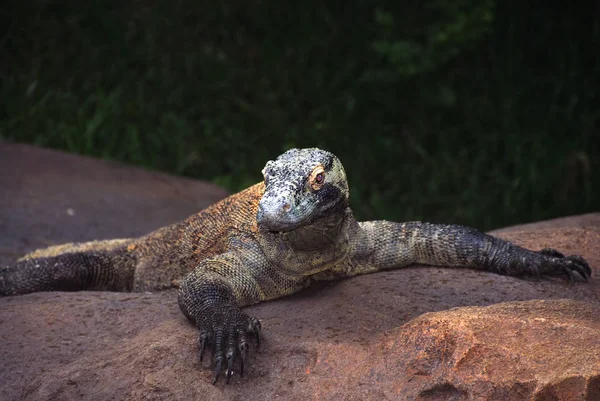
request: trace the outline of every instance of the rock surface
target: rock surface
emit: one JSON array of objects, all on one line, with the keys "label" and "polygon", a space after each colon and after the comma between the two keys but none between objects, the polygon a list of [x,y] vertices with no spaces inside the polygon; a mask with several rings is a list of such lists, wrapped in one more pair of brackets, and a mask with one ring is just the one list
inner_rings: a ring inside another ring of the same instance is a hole
[{"label": "rock surface", "polygon": [[[384,342],[383,361],[379,370],[380,380],[389,382],[385,385],[396,398],[405,399],[462,399],[485,400],[598,400],[600,394],[600,304],[568,300],[535,300],[522,302],[507,302],[485,307],[465,307],[425,314],[390,332],[388,341]],[[402,375],[391,373],[401,371]]]},{"label": "rock surface", "polygon": [[[591,283],[573,285],[563,281],[518,279],[469,270],[413,267],[319,285],[294,296],[248,308],[248,312],[262,320],[264,335],[260,351],[251,353],[246,377],[234,376],[230,385],[210,385],[210,357],[198,362],[197,331],[180,315],[173,292],[142,294],[97,292],[41,293],[0,299],[0,392],[3,400],[198,400],[413,399],[428,400],[497,399],[567,400],[571,395],[588,400],[600,399],[599,323],[600,287],[597,277]],[[213,186],[156,174],[118,165],[25,146],[0,144],[0,171],[13,171],[15,182],[1,177],[0,187],[8,189],[0,197],[0,264],[30,249],[63,241],[136,235],[180,219],[225,195]],[[497,235],[535,249],[551,246],[569,253],[579,253],[588,259],[598,278],[600,265],[600,230],[597,213],[575,223],[556,228],[518,228]],[[466,306],[485,306],[507,301],[525,301],[538,299],[553,300],[509,303],[480,308],[447,309]],[[66,212],[70,207],[76,211],[75,216]]]},{"label": "rock surface", "polygon": [[581,227],[600,226],[600,213],[588,213],[586,214],[557,218],[544,221],[506,227],[494,230],[489,233],[497,235],[504,233],[522,231],[530,231],[542,229],[570,228]]},{"label": "rock surface", "polygon": [[84,157],[25,145],[0,142],[0,264],[13,260],[27,252],[38,248],[60,243],[110,238],[123,238],[142,235],[157,228],[182,219],[227,196],[227,192],[216,185],[145,170],[113,162]]}]

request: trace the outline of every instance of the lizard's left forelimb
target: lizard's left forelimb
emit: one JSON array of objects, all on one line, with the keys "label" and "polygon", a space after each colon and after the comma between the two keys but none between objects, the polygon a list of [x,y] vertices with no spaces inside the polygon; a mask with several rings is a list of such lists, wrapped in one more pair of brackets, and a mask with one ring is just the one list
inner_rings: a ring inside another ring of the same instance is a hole
[{"label": "lizard's left forelimb", "polygon": [[359,266],[352,271],[351,275],[398,268],[412,264],[460,267],[486,270],[505,275],[567,275],[571,280],[588,279],[592,271],[583,258],[576,256],[566,257],[557,251],[550,249],[545,249],[538,252],[526,249],[504,240],[483,233],[473,228],[456,225],[444,225],[418,222],[398,223],[385,221],[359,222],[360,229],[357,235],[356,251],[354,266]]}]

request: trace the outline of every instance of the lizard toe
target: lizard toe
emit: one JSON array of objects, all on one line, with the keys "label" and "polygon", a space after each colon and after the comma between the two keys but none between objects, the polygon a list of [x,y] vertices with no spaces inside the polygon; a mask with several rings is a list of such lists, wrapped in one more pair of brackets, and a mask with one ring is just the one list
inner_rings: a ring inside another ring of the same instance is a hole
[{"label": "lizard toe", "polygon": [[259,342],[258,333],[260,330],[260,323],[257,318],[250,317],[238,309],[224,312],[214,317],[208,325],[209,329],[201,328],[199,337],[200,359],[202,361],[208,343],[212,343],[214,368],[213,371],[213,384],[217,383],[223,370],[224,370],[227,385],[234,374],[236,361],[239,360],[239,364],[240,376],[243,376],[246,365],[249,346],[248,339],[248,333],[252,333],[257,336],[257,343]]},{"label": "lizard toe", "polygon": [[206,349],[207,345],[209,341],[209,332],[206,330],[201,330],[199,337],[200,353],[200,362],[202,362]]},{"label": "lizard toe", "polygon": [[244,367],[246,360],[248,352],[248,345],[246,337],[246,334],[244,330],[240,330],[238,333],[239,341],[238,340],[239,345],[239,349],[238,349],[240,357],[240,376],[243,377],[244,373]]},{"label": "lizard toe", "polygon": [[585,282],[589,281],[592,272],[590,267],[586,260],[578,255],[570,255],[572,256],[554,257],[550,257],[546,265],[548,271],[545,273],[552,275],[564,275],[572,282]]},{"label": "lizard toe", "polygon": [[589,265],[586,260],[582,257],[578,255],[571,255],[564,258],[568,265],[567,269],[571,270],[576,274],[580,276],[581,281],[587,282],[591,277],[592,271]]},{"label": "lizard toe", "polygon": [[223,346],[224,344],[224,331],[222,327],[217,327],[214,331],[214,365],[215,363],[213,383],[214,385],[217,381],[221,373],[224,356]]},{"label": "lizard toe", "polygon": [[560,258],[564,258],[565,256],[564,254],[553,248],[545,248],[539,251],[538,252],[538,253],[551,257]]},{"label": "lizard toe", "polygon": [[261,325],[260,321],[256,318],[252,317],[249,318],[249,323],[247,331],[250,332],[254,333],[254,334],[256,338],[256,343],[257,349],[260,345],[260,337]]}]

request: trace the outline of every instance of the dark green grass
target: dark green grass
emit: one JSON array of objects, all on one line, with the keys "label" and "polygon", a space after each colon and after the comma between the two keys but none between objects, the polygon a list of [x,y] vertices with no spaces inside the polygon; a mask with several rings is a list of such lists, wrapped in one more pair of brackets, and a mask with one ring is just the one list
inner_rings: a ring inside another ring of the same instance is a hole
[{"label": "dark green grass", "polygon": [[[484,229],[600,209],[600,70],[596,54],[600,44],[600,26],[593,14],[594,2],[581,3],[579,8],[543,9],[532,3],[493,8],[493,19],[482,28],[467,24],[461,28],[465,33],[443,45],[443,56],[426,64],[400,57],[405,47],[392,45],[410,37],[418,56],[432,51],[419,39],[433,34],[420,6],[405,12],[396,2],[372,4],[351,1],[344,6],[256,1],[251,6],[226,3],[207,5],[179,0],[149,3],[97,2],[11,2],[0,11],[2,78],[0,86],[0,134],[2,138],[135,164],[176,174],[210,180],[235,191],[261,179],[260,173],[265,161],[294,146],[317,146],[333,151],[342,159],[350,178],[353,206],[360,219],[424,220],[466,224]],[[381,9],[396,18],[387,32],[382,29]],[[451,29],[464,16],[456,13],[440,31]]]}]

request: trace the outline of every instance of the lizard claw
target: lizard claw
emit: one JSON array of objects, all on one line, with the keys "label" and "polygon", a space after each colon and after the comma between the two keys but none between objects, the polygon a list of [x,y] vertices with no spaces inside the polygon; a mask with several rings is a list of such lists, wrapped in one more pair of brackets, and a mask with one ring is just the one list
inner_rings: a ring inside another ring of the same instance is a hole
[{"label": "lizard claw", "polygon": [[584,281],[587,282],[591,278],[592,270],[586,260],[582,257],[578,255],[574,255],[570,256],[564,257],[564,261],[568,264],[565,270],[569,276],[576,275]]},{"label": "lizard claw", "polygon": [[539,251],[520,250],[518,254],[513,254],[509,261],[505,262],[505,267],[502,271],[506,274],[525,274],[539,278],[542,276],[565,276],[570,282],[581,281],[586,282],[590,280],[592,274],[592,270],[584,258],[578,255],[574,255],[566,256],[557,250],[550,248],[546,248]]},{"label": "lizard claw", "polygon": [[233,309],[228,309],[214,314],[211,319],[204,320],[200,326],[199,344],[200,352],[200,360],[202,361],[208,342],[212,343],[214,366],[212,383],[216,384],[224,369],[225,375],[227,385],[234,374],[236,359],[240,360],[240,376],[243,376],[246,363],[249,345],[247,339],[247,333],[254,333],[257,337],[257,347],[260,341],[258,335],[260,328],[260,323],[257,318],[250,317],[237,308]]},{"label": "lizard claw", "polygon": [[240,349],[240,376],[243,377],[244,375],[244,368],[248,353],[248,347],[246,344],[244,347]]},{"label": "lizard claw", "polygon": [[260,345],[260,337],[261,325],[259,320],[251,316],[250,321],[250,327],[249,331],[251,331],[255,333],[256,339],[256,347],[258,348]]},{"label": "lizard claw", "polygon": [[234,373],[233,369],[234,357],[235,355],[236,354],[232,353],[227,355],[227,368],[225,372],[226,376],[226,384],[229,384],[229,381],[231,377],[232,377]]},{"label": "lizard claw", "polygon": [[243,330],[238,333],[239,339],[239,343],[240,365],[240,376],[243,377],[244,373],[244,369],[245,361],[247,357],[248,350],[248,346],[246,338],[246,334]]},{"label": "lizard claw", "polygon": [[222,366],[222,360],[223,359],[219,358],[215,360],[215,366],[214,375],[212,383],[213,385],[216,384],[217,381],[220,375]]},{"label": "lizard claw", "polygon": [[545,248],[538,252],[540,254],[546,257],[543,263],[545,272],[543,273],[552,274],[564,274],[571,282],[580,281],[588,282],[593,272],[585,259],[578,255],[565,256],[564,254],[551,248]]},{"label": "lizard claw", "polygon": [[564,254],[560,252],[555,249],[551,248],[545,248],[537,252],[540,253],[540,254],[552,257],[560,258],[564,258],[565,256]]},{"label": "lizard claw", "polygon": [[202,363],[205,352],[208,341],[209,333],[205,330],[201,330],[199,337],[200,347],[200,363],[201,361]]}]

